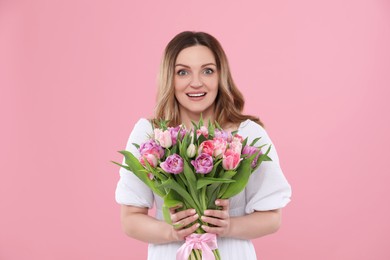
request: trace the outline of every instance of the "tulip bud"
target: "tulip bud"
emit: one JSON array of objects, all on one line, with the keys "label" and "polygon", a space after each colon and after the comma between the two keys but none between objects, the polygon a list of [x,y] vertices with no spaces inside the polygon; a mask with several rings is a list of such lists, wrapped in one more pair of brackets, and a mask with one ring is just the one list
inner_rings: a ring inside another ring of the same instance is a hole
[{"label": "tulip bud", "polygon": [[187,155],[189,158],[193,158],[195,156],[196,152],[196,146],[192,143],[188,146],[187,151]]}]

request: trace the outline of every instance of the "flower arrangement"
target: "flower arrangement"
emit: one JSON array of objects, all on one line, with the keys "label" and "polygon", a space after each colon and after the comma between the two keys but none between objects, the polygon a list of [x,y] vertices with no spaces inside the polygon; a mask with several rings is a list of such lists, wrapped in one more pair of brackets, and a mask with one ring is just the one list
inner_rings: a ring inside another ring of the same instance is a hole
[{"label": "flower arrangement", "polygon": [[[259,147],[255,146],[260,137],[248,144],[248,138],[244,138],[236,132],[225,132],[217,123],[213,124],[209,122],[208,127],[204,126],[202,118],[197,124],[193,122],[193,129],[189,130],[181,126],[171,127],[167,126],[168,121],[158,121],[158,128],[153,128],[153,133],[147,141],[141,144],[134,144],[140,152],[140,158],[136,158],[130,151],[119,151],[124,157],[125,165],[114,162],[116,164],[132,172],[156,194],[164,199],[163,212],[164,218],[167,223],[171,224],[169,209],[174,208],[187,209],[194,208],[200,217],[205,209],[218,209],[214,202],[218,199],[228,199],[240,193],[246,186],[253,171],[257,169],[262,162],[272,160],[267,156],[272,146],[269,146],[266,152],[262,153],[261,149],[264,145]],[[221,259],[217,248],[216,235],[207,233],[199,227],[195,233],[186,238],[185,244],[178,250],[177,259],[202,259],[202,255],[207,259]],[[199,218],[197,222],[202,225],[208,225]]]}]

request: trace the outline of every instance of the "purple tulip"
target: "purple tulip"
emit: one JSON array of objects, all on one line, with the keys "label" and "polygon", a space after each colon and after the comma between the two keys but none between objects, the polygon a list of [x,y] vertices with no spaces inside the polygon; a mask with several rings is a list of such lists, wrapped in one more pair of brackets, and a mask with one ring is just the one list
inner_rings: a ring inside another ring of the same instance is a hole
[{"label": "purple tulip", "polygon": [[164,149],[158,144],[157,144],[155,140],[151,139],[147,141],[143,143],[142,143],[139,149],[141,156],[145,154],[153,154],[159,159],[161,159],[164,155]]},{"label": "purple tulip", "polygon": [[243,155],[247,155],[249,157],[253,155],[259,151],[260,151],[256,157],[251,164],[251,167],[254,168],[256,167],[257,163],[257,161],[259,157],[262,153],[260,149],[256,147],[246,145],[243,149],[242,152]]},{"label": "purple tulip", "polygon": [[223,130],[215,129],[214,133],[214,137],[217,138],[221,138],[228,142],[231,142],[232,138],[232,137],[231,133],[228,132]]},{"label": "purple tulip", "polygon": [[196,158],[196,159],[191,161],[191,163],[194,167],[196,171],[196,173],[205,174],[206,174],[212,171],[213,167],[213,158],[209,154],[203,153]]},{"label": "purple tulip", "polygon": [[[175,145],[177,141],[178,133],[179,135],[179,139],[182,140],[185,135],[187,131],[187,130],[182,127],[182,126],[178,126],[176,127],[172,127],[168,128],[169,133],[170,131],[172,141],[172,145]],[[179,133],[180,131],[180,135]]]},{"label": "purple tulip", "polygon": [[184,162],[182,158],[177,154],[173,154],[173,155],[168,156],[166,160],[160,164],[161,168],[165,171],[169,173],[178,174],[182,172],[183,172],[184,166]]}]

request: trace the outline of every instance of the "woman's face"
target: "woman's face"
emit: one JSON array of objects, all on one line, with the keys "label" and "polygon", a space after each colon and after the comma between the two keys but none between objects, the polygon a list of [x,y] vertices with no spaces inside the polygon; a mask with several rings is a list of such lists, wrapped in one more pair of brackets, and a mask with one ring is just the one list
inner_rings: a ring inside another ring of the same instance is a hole
[{"label": "woman's face", "polygon": [[174,80],[175,96],[179,104],[180,112],[182,116],[192,119],[199,117],[200,113],[202,113],[204,118],[212,116],[214,111],[214,104],[218,91],[218,73],[215,58],[213,54],[209,48],[201,45],[198,45],[186,48],[181,51],[178,56],[175,63],[175,73]]}]

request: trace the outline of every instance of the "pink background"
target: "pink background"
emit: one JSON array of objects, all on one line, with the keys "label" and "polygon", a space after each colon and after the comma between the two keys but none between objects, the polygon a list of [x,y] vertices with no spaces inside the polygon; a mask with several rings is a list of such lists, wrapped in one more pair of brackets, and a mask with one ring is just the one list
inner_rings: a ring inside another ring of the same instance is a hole
[{"label": "pink background", "polygon": [[234,77],[246,98],[246,112],[260,116],[277,146],[285,174],[293,187],[293,200],[283,212],[283,224],[279,233],[253,241],[260,259],[345,259],[390,259],[390,207],[388,189],[390,178],[389,163],[390,131],[389,101],[390,73],[390,3],[384,0],[270,1],[65,1],[32,1],[0,0],[0,160],[1,164],[0,197],[0,260],[29,259],[146,259],[146,244],[128,238],[121,231],[118,206],[113,199],[119,169],[108,161],[122,159],[116,151],[123,149],[134,123],[140,118],[153,114],[156,90],[156,76],[163,48],[176,33],[185,30],[203,30],[215,35],[221,42],[229,57]]}]

